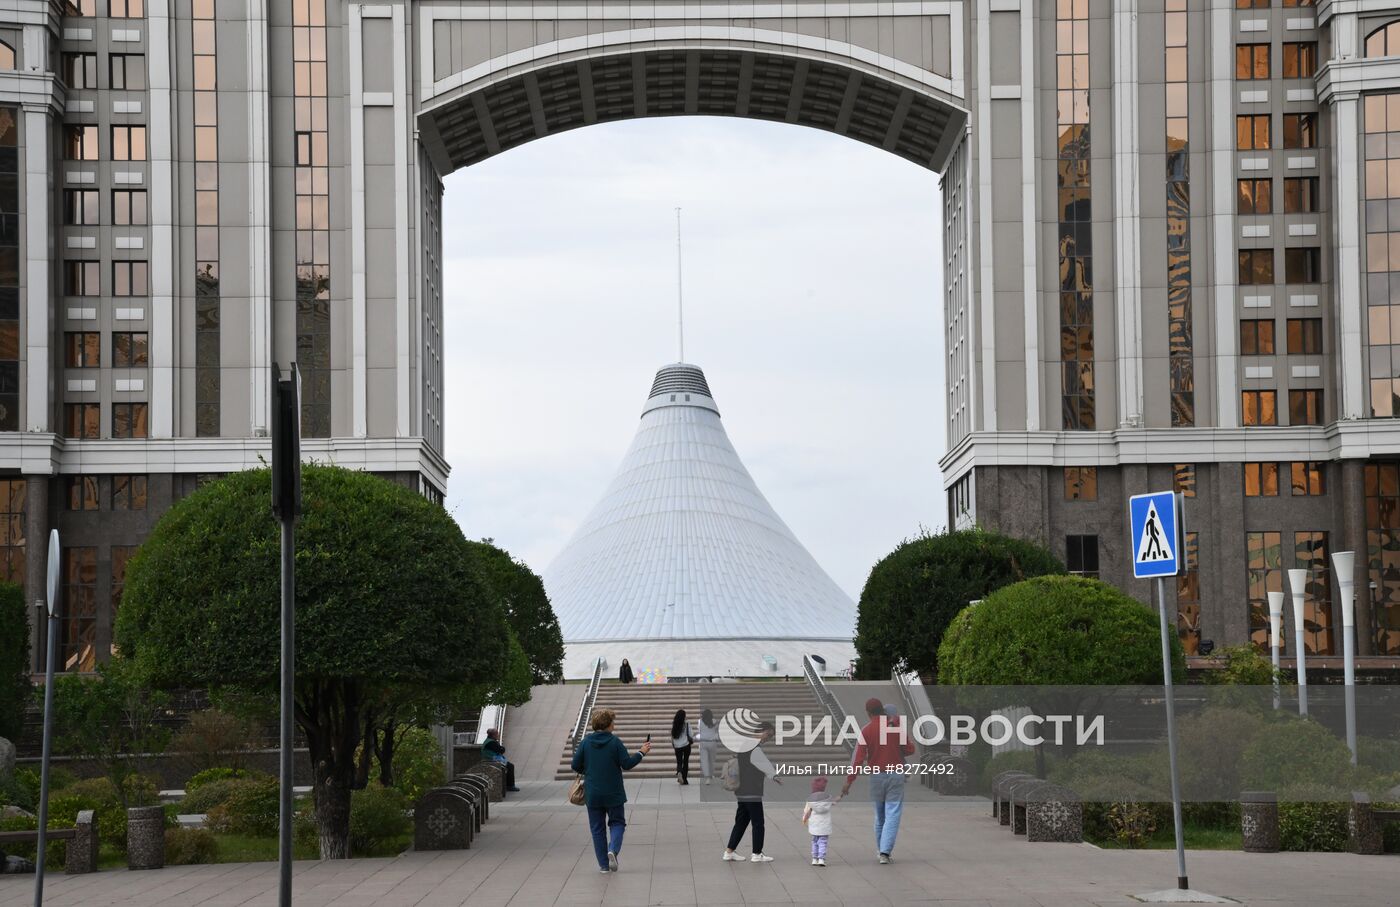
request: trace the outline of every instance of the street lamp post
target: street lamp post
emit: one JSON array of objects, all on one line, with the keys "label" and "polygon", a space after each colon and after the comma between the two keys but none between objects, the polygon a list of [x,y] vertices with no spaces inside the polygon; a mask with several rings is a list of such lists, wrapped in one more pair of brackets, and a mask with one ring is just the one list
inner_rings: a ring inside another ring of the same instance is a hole
[{"label": "street lamp post", "polygon": [[1304,639],[1304,598],[1308,570],[1299,568],[1287,570],[1292,594],[1298,686],[1299,714],[1305,717],[1308,713]]},{"label": "street lamp post", "polygon": [[1276,592],[1271,591],[1267,593],[1268,599],[1270,626],[1270,641],[1271,659],[1273,671],[1273,704],[1275,711],[1280,708],[1281,700],[1279,672],[1282,640],[1282,609],[1284,597],[1284,593],[1280,591]]},{"label": "street lamp post", "polygon": [[1343,629],[1346,724],[1347,741],[1353,766],[1357,763],[1355,703],[1355,625],[1354,578],[1355,551],[1336,552],[1332,558],[1340,590]]}]

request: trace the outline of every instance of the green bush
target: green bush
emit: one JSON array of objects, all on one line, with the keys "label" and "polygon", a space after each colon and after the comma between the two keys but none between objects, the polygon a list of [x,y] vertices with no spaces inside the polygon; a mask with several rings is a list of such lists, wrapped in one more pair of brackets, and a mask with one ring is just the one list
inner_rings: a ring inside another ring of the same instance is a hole
[{"label": "green bush", "polygon": [[1357,737],[1358,765],[1387,775],[1400,773],[1400,741],[1361,736]]},{"label": "green bush", "polygon": [[187,796],[202,787],[211,782],[235,779],[272,777],[266,774],[247,769],[224,767],[212,767],[203,770],[190,777],[185,783],[184,788]]},{"label": "green bush", "polygon": [[[1000,685],[1121,685],[1162,683],[1159,622],[1149,608],[1106,583],[1078,576],[1041,576],[998,589],[977,605],[964,608],[948,627],[938,651],[938,680],[945,684]],[[1184,676],[1185,662],[1179,640],[1172,636],[1173,675]]]},{"label": "green bush", "polygon": [[168,828],[165,832],[165,865],[184,865],[213,863],[217,861],[218,851],[217,839],[209,830],[196,828]]},{"label": "green bush", "polygon": [[407,834],[410,828],[410,822],[406,814],[410,804],[402,792],[392,787],[387,788],[372,782],[367,788],[353,792],[351,802],[350,831],[352,853],[367,854],[374,852],[381,845]]},{"label": "green bush", "polygon": [[54,803],[73,803],[72,818],[75,822],[77,809],[94,809],[100,840],[114,847],[118,852],[125,853],[127,845],[127,807],[156,805],[158,799],[157,782],[148,776],[130,775],[124,781],[127,797],[125,806],[117,796],[111,781],[104,777],[76,780],[63,789],[60,794],[50,798],[50,815],[54,814]]},{"label": "green bush", "polygon": [[[59,869],[63,867],[66,859],[66,841],[54,840],[47,844],[46,868]],[[38,828],[37,820],[33,815],[0,819],[0,831],[10,831],[33,830]],[[35,860],[37,851],[36,842],[15,842],[4,845],[5,854],[18,856],[31,861]],[[72,827],[72,820],[64,824],[62,818],[53,813],[57,801],[51,798],[50,804],[49,829]],[[76,808],[72,814],[76,816]]]},{"label": "green bush", "polygon": [[206,814],[213,808],[224,804],[232,797],[234,790],[246,779],[227,778],[205,782],[194,789],[186,788],[186,795],[180,803],[182,814]]},{"label": "green bush", "polygon": [[1248,790],[1281,791],[1287,787],[1301,785],[1323,785],[1343,790],[1349,789],[1353,776],[1349,749],[1343,741],[1315,721],[1297,718],[1282,718],[1266,723],[1243,751],[1241,763],[1241,784]]},{"label": "green bush", "polygon": [[1206,671],[1204,677],[1207,684],[1268,686],[1274,682],[1274,671],[1271,659],[1258,650],[1253,644],[1242,644],[1223,648],[1216,651],[1212,658],[1222,662],[1222,667]]},{"label": "green bush", "polygon": [[1139,848],[1149,840],[1157,829],[1157,814],[1152,805],[1130,801],[1110,803],[1106,811],[1105,821],[1114,838],[1118,843],[1130,848]]},{"label": "green bush", "polygon": [[1280,847],[1286,851],[1313,851],[1340,852],[1348,849],[1348,814],[1350,794],[1340,789],[1321,784],[1306,783],[1292,786],[1279,791]]},{"label": "green bush", "polygon": [[[443,783],[445,768],[441,746],[431,731],[420,727],[410,727],[399,736],[394,747],[391,764],[392,772],[392,786],[402,792],[410,804],[416,803],[426,791]],[[370,776],[373,780],[380,777],[380,762],[377,756],[372,761]]]},{"label": "green bush", "polygon": [[1243,708],[1211,706],[1196,714],[1182,717],[1178,723],[1180,777],[1184,800],[1234,801],[1245,788],[1241,776],[1244,752],[1263,729],[1266,719],[1254,711]]},{"label": "green bush", "polygon": [[940,644],[951,621],[971,600],[980,600],[1001,587],[1036,575],[1064,573],[1064,567],[1051,553],[1035,544],[977,528],[923,536],[905,541],[873,567],[860,596],[855,644],[861,678],[888,680],[892,668],[901,667],[932,679],[940,674]]},{"label": "green bush", "polygon": [[315,818],[314,800],[310,797],[305,797],[296,801],[294,805],[293,826],[294,850],[315,852],[319,847],[319,833]]},{"label": "green bush", "polygon": [[208,784],[197,793],[202,793],[218,785],[228,785],[224,799],[209,808],[206,813],[206,826],[217,832],[257,836],[269,836],[277,834],[279,815],[279,784],[275,778],[236,779]]},{"label": "green bush", "polygon": [[1022,771],[1032,775],[1037,775],[1036,757],[1034,751],[1028,750],[1012,750],[993,756],[982,769],[980,777],[981,790],[990,791],[993,782],[997,775],[1009,771]]},{"label": "green bush", "polygon": [[170,741],[170,751],[181,754],[189,766],[199,772],[225,766],[241,769],[258,730],[248,719],[217,709],[207,709],[192,714],[187,725]]},{"label": "green bush", "polygon": [[22,731],[26,709],[33,695],[33,686],[28,675],[29,637],[29,618],[22,587],[14,583],[0,581],[0,736],[13,741],[18,739]]},{"label": "green bush", "polygon": [[33,811],[37,800],[32,791],[17,776],[0,776],[0,807],[11,805],[27,811]]}]

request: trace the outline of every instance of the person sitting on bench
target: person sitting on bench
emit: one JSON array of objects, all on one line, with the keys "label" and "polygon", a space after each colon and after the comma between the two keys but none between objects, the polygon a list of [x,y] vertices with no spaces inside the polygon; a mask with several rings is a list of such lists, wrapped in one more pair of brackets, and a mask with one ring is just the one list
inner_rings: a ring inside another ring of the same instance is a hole
[{"label": "person sitting on bench", "polygon": [[513,763],[507,760],[504,748],[500,740],[499,729],[492,728],[487,730],[487,740],[481,745],[485,760],[504,764],[506,773],[506,790],[510,792],[520,791],[515,782],[515,768]]}]

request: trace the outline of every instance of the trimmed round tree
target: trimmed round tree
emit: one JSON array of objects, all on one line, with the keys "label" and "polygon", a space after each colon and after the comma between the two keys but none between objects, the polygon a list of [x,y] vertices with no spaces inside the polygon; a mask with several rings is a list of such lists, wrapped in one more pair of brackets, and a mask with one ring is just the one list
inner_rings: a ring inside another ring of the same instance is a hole
[{"label": "trimmed round tree", "polygon": [[1064,573],[1064,567],[1047,549],[1033,543],[976,528],[923,536],[904,542],[874,566],[860,597],[855,644],[861,676],[870,679],[887,679],[892,668],[917,672],[926,679],[938,676],[939,650],[946,628],[969,601],[982,599],[1000,587],[1034,576]]},{"label": "trimmed round tree", "polygon": [[[375,737],[386,719],[404,709],[435,701],[447,709],[492,686],[510,654],[510,633],[501,610],[477,580],[462,531],[444,510],[409,489],[370,474],[335,467],[303,466],[303,507],[296,538],[296,718],[311,754],[317,823],[322,858],[348,857],[351,790],[366,786]],[[150,684],[171,687],[203,687],[229,698],[274,703],[279,686],[280,590],[279,528],[270,511],[271,472],[264,469],[234,473],[207,485],[172,506],[128,565],[125,591],[115,630],[116,645]]]},{"label": "trimmed round tree", "polygon": [[541,579],[529,566],[495,545],[491,538],[480,541],[468,541],[467,546],[478,575],[494,599],[505,609],[506,617],[529,662],[531,681],[535,684],[551,684],[561,681],[564,649],[561,630]]},{"label": "trimmed round tree", "polygon": [[[1152,609],[1102,581],[1074,576],[1041,576],[1003,587],[974,606],[963,608],[946,631],[939,650],[939,683],[977,685],[1149,685],[1162,683],[1159,619]],[[1184,678],[1185,662],[1180,640],[1169,633],[1174,679]]]}]

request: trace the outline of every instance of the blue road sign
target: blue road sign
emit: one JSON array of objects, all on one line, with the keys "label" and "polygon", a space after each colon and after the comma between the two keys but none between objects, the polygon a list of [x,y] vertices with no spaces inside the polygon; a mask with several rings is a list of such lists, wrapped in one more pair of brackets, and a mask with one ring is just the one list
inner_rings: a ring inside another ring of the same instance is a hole
[{"label": "blue road sign", "polygon": [[1180,519],[1177,496],[1171,490],[1130,497],[1129,512],[1134,578],[1176,576],[1181,570]]}]

